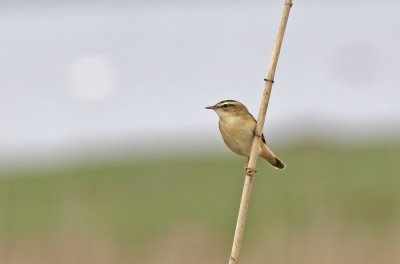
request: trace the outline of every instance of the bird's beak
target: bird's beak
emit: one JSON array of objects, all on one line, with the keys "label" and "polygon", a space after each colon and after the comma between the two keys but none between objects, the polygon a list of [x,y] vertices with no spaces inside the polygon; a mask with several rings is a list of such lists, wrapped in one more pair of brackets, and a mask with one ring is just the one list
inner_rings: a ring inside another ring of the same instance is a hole
[{"label": "bird's beak", "polygon": [[205,107],[205,109],[210,109],[214,110],[218,107],[214,106],[207,106],[209,107]]}]

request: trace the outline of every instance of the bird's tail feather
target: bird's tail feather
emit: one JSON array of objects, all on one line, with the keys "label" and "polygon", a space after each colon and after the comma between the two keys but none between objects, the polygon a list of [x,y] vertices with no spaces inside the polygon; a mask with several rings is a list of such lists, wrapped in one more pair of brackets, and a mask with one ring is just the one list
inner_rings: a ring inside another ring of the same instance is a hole
[{"label": "bird's tail feather", "polygon": [[280,160],[264,143],[260,156],[267,160],[273,167],[279,169],[283,169],[286,167],[285,163]]},{"label": "bird's tail feather", "polygon": [[284,169],[286,167],[285,163],[284,163],[277,157],[275,157],[275,162],[273,163],[271,163],[275,168],[280,169]]}]

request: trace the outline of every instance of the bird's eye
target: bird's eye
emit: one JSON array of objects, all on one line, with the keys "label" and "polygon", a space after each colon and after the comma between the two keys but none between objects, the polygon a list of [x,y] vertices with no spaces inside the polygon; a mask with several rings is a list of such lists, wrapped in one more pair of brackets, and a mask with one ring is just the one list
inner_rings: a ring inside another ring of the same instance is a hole
[{"label": "bird's eye", "polygon": [[228,106],[228,104],[225,104],[222,106],[225,110]]}]

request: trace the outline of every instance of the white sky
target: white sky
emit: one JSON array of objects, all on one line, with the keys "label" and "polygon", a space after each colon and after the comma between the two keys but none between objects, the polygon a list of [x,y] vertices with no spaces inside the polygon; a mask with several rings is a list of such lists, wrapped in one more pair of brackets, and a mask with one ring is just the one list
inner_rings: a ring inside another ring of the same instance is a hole
[{"label": "white sky", "polygon": [[[263,84],[282,8],[281,2],[268,3],[184,5],[105,5],[65,6],[52,8],[24,6],[0,10],[0,158],[43,151],[75,150],[86,146],[129,142],[133,146],[144,146],[155,142],[178,147],[196,139],[198,145],[208,142],[220,142],[215,114],[203,108],[224,99],[236,99],[246,104],[256,116]],[[298,1],[293,7],[279,63],[267,118],[266,136],[275,142],[306,135],[348,139],[395,136],[400,129],[400,31],[399,2],[371,2],[319,4],[309,1],[305,3]]]}]

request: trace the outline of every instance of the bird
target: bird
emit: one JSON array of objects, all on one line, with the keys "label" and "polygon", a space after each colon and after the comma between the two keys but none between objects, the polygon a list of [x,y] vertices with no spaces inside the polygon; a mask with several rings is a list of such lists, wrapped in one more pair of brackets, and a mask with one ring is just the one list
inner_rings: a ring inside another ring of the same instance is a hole
[{"label": "bird", "polygon": [[[205,107],[206,109],[210,109],[215,111],[219,117],[219,129],[222,136],[223,140],[230,150],[239,155],[249,158],[256,127],[256,120],[248,110],[246,106],[240,102],[233,100],[224,100],[212,106]],[[274,168],[283,169],[287,166],[271,151],[267,144],[264,135],[262,134],[260,143],[259,156],[267,160]]]}]

